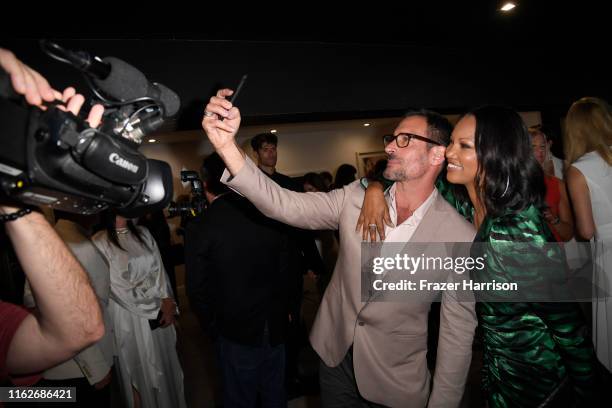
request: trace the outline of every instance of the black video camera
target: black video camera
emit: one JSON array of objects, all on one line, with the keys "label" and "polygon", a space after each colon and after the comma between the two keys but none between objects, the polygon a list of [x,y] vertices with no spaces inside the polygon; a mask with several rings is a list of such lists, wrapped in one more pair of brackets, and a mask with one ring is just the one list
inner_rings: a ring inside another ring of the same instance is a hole
[{"label": "black video camera", "polygon": [[182,219],[194,218],[202,214],[206,206],[206,200],[203,194],[203,185],[196,171],[188,170],[183,170],[181,173],[181,182],[191,182],[191,197],[189,201],[171,202],[168,208],[169,217],[174,217],[180,215]]},{"label": "black video camera", "polygon": [[172,196],[172,176],[170,166],[162,161],[147,159],[138,149],[143,136],[160,127],[165,118],[176,113],[180,105],[179,97],[163,85],[148,82],[143,74],[123,61],[111,57],[104,60],[89,57],[86,53],[68,51],[52,43],[43,42],[43,48],[50,56],[77,67],[86,74],[86,78],[98,101],[106,107],[100,129],[90,128],[83,119],[49,104],[45,111],[25,104],[24,99],[13,91],[8,74],[0,70],[0,200],[7,202],[15,201],[35,205],[46,205],[63,211],[85,214],[93,214],[113,207],[121,215],[130,218],[164,208]]}]

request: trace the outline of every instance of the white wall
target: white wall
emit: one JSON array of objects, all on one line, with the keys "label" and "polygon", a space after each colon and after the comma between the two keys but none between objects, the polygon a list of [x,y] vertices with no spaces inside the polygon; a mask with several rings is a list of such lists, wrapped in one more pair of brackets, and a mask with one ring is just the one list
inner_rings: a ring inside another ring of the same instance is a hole
[{"label": "white wall", "polygon": [[181,194],[188,193],[190,188],[183,188],[180,181],[180,171],[184,169],[199,171],[203,157],[197,153],[199,142],[195,141],[187,141],[189,142],[149,144],[143,145],[140,151],[148,157],[154,159],[160,160],[168,162],[171,167],[173,176],[174,198]]},{"label": "white wall", "polygon": [[[275,128],[279,139],[277,168],[279,172],[292,176],[298,176],[310,171],[329,171],[334,175],[339,164],[348,163],[357,167],[356,153],[383,151],[382,143],[380,139],[383,134],[392,132],[399,119],[395,118],[325,122],[270,126],[246,127],[239,132],[238,140],[248,153],[253,155],[248,141],[257,133]],[[175,196],[189,192],[189,188],[183,188],[179,180],[181,169],[199,170],[203,157],[211,152],[212,148],[200,130],[192,132],[183,132],[179,135],[163,135],[158,138],[171,143],[145,144],[140,150],[149,157],[168,162],[172,168],[174,179]],[[521,114],[527,126],[541,123],[539,112],[526,112]],[[448,115],[452,122],[457,121],[458,115]],[[364,127],[363,122],[368,122],[372,126]],[[172,139],[185,141],[172,143]]]}]

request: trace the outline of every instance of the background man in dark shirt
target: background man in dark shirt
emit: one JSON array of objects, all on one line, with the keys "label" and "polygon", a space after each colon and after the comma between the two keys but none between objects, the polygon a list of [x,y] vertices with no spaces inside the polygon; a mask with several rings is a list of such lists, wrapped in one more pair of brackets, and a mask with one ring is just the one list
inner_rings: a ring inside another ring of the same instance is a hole
[{"label": "background man in dark shirt", "polygon": [[200,219],[190,223],[186,229],[185,244],[186,284],[191,307],[198,316],[204,329],[216,339],[217,352],[222,376],[224,406],[254,406],[259,389],[263,407],[286,406],[284,383],[286,326],[288,321],[287,301],[289,294],[287,287],[287,237],[276,221],[271,220],[264,216],[247,200],[230,190],[219,182],[224,166],[218,155],[214,154],[205,159],[202,169],[204,190],[209,206]]},{"label": "background man in dark shirt", "polygon": [[[289,236],[288,248],[289,262],[288,271],[289,291],[289,308],[290,320],[288,328],[288,335],[286,345],[286,374],[287,392],[290,399],[301,394],[302,390],[301,384],[298,378],[298,358],[301,347],[308,344],[306,331],[302,319],[301,313],[304,285],[304,275],[311,271],[318,277],[326,270],[316,246],[313,233],[283,224],[277,222],[278,226]],[[261,133],[251,138],[251,145],[256,155],[258,167],[281,187],[296,191],[303,191],[302,187],[292,178],[276,171],[278,156],[277,150],[278,138],[274,133]]]}]

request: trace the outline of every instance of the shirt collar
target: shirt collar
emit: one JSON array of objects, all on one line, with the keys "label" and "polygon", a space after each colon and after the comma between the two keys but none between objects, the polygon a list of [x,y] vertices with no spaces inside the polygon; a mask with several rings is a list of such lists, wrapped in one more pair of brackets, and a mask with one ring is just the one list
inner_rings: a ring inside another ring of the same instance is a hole
[{"label": "shirt collar", "polygon": [[[411,225],[418,224],[422,219],[427,212],[434,201],[438,195],[438,190],[434,186],[433,190],[426,200],[418,207],[408,219],[406,219],[402,225],[406,224]],[[396,218],[394,219],[397,220],[397,212],[395,195],[396,191],[396,187],[397,183],[394,183],[388,190],[388,197],[390,208],[393,212],[392,218]]]}]

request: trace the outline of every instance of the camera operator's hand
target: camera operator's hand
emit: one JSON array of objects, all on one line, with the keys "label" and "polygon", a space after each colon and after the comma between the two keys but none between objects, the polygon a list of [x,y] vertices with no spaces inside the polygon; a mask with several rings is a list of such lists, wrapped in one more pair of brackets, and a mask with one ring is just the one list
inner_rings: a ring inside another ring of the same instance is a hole
[{"label": "camera operator's hand", "polygon": [[52,88],[44,77],[17,59],[11,51],[0,48],[0,67],[9,74],[14,90],[18,93],[25,96],[28,103],[37,106],[42,106],[42,102],[51,102],[57,99],[61,99],[61,94]]},{"label": "camera operator's hand", "polygon": [[[68,88],[62,93],[52,88],[44,77],[36,71],[21,62],[11,51],[0,48],[0,67],[9,74],[14,90],[19,94],[23,95],[29,104],[45,109],[44,103],[60,100],[66,104],[66,109],[76,115],[78,114],[85,100],[83,96],[79,94],[71,87]],[[91,127],[97,127],[100,123],[104,109],[102,105],[96,104],[92,108],[89,114],[88,121]]]},{"label": "camera operator's hand", "polygon": [[237,174],[242,167],[245,161],[243,153],[236,144],[235,137],[240,126],[241,118],[239,109],[232,105],[226,98],[232,95],[233,91],[229,89],[221,89],[210,100],[205,110],[202,122],[202,126],[212,144],[217,152],[225,162],[229,171],[233,175]]},{"label": "camera operator's hand", "polygon": [[[81,94],[77,94],[74,88],[70,87],[65,89],[62,95],[58,92],[55,99],[64,103],[64,105],[59,105],[58,109],[69,111],[76,116],[78,115],[86,99]],[[103,105],[97,104],[90,109],[87,121],[91,127],[96,127],[100,124],[104,111]],[[3,57],[3,52],[7,53],[12,57],[8,59],[13,63],[21,64],[20,69],[28,69],[39,77],[48,87],[48,84],[44,78],[34,71],[32,71],[26,66],[22,64],[8,51],[0,49],[0,61]],[[0,205],[0,214],[7,214],[16,212],[20,209],[12,206]],[[53,90],[54,93],[58,91]]]},{"label": "camera operator's hand", "polygon": [[[78,115],[85,101],[84,96],[76,93],[76,90],[72,87],[67,87],[64,91],[59,99],[64,103],[64,106],[58,106],[59,109],[70,111],[74,116]],[[101,121],[104,111],[103,105],[95,104],[91,109],[88,115],[87,121],[92,128],[98,127]]]}]

